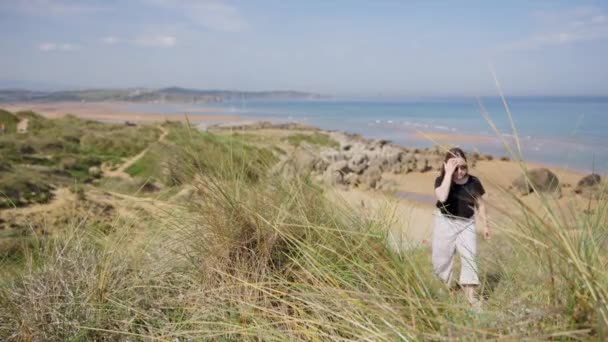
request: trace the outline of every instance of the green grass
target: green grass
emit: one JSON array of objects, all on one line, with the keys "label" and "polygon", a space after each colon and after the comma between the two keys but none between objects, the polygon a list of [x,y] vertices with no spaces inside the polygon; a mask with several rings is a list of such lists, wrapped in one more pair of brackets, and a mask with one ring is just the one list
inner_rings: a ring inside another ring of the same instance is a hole
[{"label": "green grass", "polygon": [[297,134],[289,135],[286,139],[291,145],[298,146],[303,142],[307,142],[307,143],[319,146],[335,148],[339,148],[339,143],[328,136],[330,135],[323,133],[315,132],[311,134]]},{"label": "green grass", "polygon": [[141,159],[126,170],[129,175],[144,178],[150,177],[161,180],[168,185],[180,184],[191,179],[194,170],[219,177],[231,177],[235,175],[243,175],[250,181],[254,181],[260,178],[276,160],[273,154],[270,150],[249,145],[241,139],[229,136],[222,136],[191,129],[182,126],[173,128],[167,138],[168,144],[156,144]]},{"label": "green grass", "polygon": [[47,175],[46,177],[37,172],[19,167],[9,172],[0,173],[0,208],[8,208],[24,206],[30,204],[41,204],[49,202],[52,197],[52,192],[53,187],[49,184]]},{"label": "green grass", "polygon": [[[160,133],[159,128],[152,126],[144,126],[130,127],[118,124],[109,124],[80,119],[71,115],[56,119],[47,119],[33,112],[19,112],[15,114],[0,110],[0,121],[15,122],[24,118],[29,119],[28,132],[24,134],[16,134],[9,124],[9,134],[0,135],[0,193],[5,193],[0,200],[0,207],[24,206],[30,203],[43,203],[49,199],[49,189],[55,186],[67,186],[75,182],[80,183],[90,182],[94,178],[89,175],[89,167],[99,167],[104,162],[118,163],[123,158],[135,155],[157,140]],[[27,169],[24,175],[18,173]],[[155,169],[151,164],[148,169]]]},{"label": "green grass", "polygon": [[4,124],[5,125],[6,133],[8,134],[15,133],[17,124],[19,122],[19,118],[13,114],[7,111],[0,109],[0,124]]}]

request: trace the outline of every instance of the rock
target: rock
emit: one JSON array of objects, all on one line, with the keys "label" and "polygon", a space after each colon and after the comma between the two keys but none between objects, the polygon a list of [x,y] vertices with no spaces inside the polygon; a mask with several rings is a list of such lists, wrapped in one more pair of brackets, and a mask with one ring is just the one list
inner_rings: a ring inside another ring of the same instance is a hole
[{"label": "rock", "polygon": [[589,174],[581,179],[577,184],[574,190],[575,193],[580,194],[584,197],[589,198],[599,198],[602,191],[601,176],[597,174]]},{"label": "rock", "polygon": [[404,153],[400,151],[387,151],[384,155],[385,162],[383,163],[385,164],[387,169],[390,169],[401,162],[402,158],[403,160]]},{"label": "rock", "polygon": [[351,171],[346,160],[342,160],[332,164],[326,169],[329,171],[334,172],[338,172],[343,175],[347,174],[347,173],[351,172]]},{"label": "rock", "polygon": [[317,172],[318,173],[322,173],[328,168],[329,164],[329,163],[324,160],[319,158],[320,159],[317,159],[315,164],[313,166],[313,170]]},{"label": "rock", "polygon": [[343,177],[343,183],[345,183],[347,185],[354,187],[358,186],[360,183],[360,177],[358,174],[354,173],[349,173]]},{"label": "rock", "polygon": [[405,173],[407,169],[407,165],[401,162],[400,163],[393,165],[390,170],[393,174],[400,174]]},{"label": "rock", "polygon": [[373,189],[378,185],[382,178],[382,172],[380,168],[376,167],[372,167],[370,166],[365,171],[361,177],[361,183],[366,186],[365,187]]},{"label": "rock", "polygon": [[92,177],[96,178],[100,178],[102,174],[102,172],[100,168],[96,166],[93,166],[88,169],[88,174]]},{"label": "rock", "polygon": [[348,166],[351,171],[360,175],[367,167],[368,156],[364,154],[357,154],[352,157],[348,163]]},{"label": "rock", "polygon": [[386,165],[386,160],[380,157],[376,157],[376,158],[371,159],[368,164],[368,169],[377,169],[381,172],[385,169]]},{"label": "rock", "polygon": [[600,184],[601,182],[601,176],[598,174],[589,174],[581,179],[577,184],[577,188],[592,187]]},{"label": "rock", "polygon": [[542,193],[549,193],[559,197],[561,194],[561,188],[557,176],[549,170],[545,168],[536,168],[528,171],[527,180],[524,174],[514,180],[512,184],[515,189],[523,195],[529,194],[535,190]]}]

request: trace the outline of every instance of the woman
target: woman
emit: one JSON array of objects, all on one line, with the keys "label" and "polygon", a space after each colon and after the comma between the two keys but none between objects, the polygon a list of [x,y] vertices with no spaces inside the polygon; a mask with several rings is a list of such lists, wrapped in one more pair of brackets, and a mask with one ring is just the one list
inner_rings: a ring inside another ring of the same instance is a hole
[{"label": "woman", "polygon": [[482,225],[485,239],[490,238],[490,231],[487,225],[486,212],[482,197],[485,191],[479,179],[468,173],[466,157],[463,151],[458,148],[452,148],[446,155],[443,167],[440,176],[435,179],[435,194],[438,200],[436,204],[438,211],[435,222],[432,246],[432,259],[434,271],[444,282],[449,284],[451,280],[454,257],[456,252],[460,255],[461,261],[460,285],[463,289],[467,298],[471,304],[477,305],[476,292],[479,282],[476,260],[477,245],[476,224]]}]

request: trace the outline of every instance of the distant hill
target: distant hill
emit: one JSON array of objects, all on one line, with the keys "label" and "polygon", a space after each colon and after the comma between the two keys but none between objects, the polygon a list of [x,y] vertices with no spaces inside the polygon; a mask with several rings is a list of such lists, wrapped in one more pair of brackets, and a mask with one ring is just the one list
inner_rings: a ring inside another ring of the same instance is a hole
[{"label": "distant hill", "polygon": [[145,89],[141,88],[129,89],[96,89],[46,92],[47,91],[34,91],[19,89],[10,89],[0,90],[0,102],[44,102],[77,101],[95,102],[106,101],[151,102],[186,103],[214,103],[235,100],[266,99],[317,99],[326,97],[319,94],[294,91],[265,91],[255,92],[224,90],[201,90],[176,87],[171,87],[160,89]]}]

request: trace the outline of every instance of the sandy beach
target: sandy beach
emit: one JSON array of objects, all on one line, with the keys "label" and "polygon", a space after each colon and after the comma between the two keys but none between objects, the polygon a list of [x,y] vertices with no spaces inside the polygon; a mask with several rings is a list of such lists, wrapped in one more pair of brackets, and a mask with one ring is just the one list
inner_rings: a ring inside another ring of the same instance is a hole
[{"label": "sandy beach", "polygon": [[[177,121],[186,121],[186,115],[182,114],[151,113],[137,112],[129,109],[127,103],[115,102],[85,103],[78,102],[59,102],[55,103],[20,103],[0,104],[0,108],[13,112],[24,111],[30,110],[50,118],[55,118],[62,117],[69,114],[82,118],[91,120],[111,122],[123,122],[127,121],[141,123],[161,122],[166,120]],[[239,120],[239,117],[231,115],[217,115],[218,109],[204,108],[192,108],[191,113],[196,113],[196,115],[189,115],[187,118],[191,123],[210,123],[234,121]]]}]

